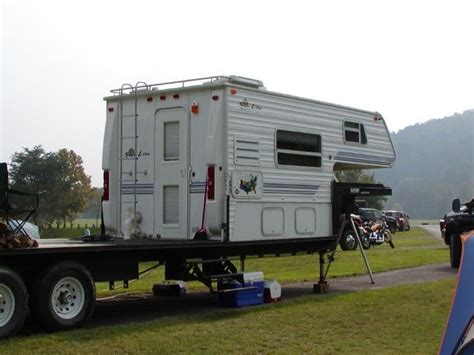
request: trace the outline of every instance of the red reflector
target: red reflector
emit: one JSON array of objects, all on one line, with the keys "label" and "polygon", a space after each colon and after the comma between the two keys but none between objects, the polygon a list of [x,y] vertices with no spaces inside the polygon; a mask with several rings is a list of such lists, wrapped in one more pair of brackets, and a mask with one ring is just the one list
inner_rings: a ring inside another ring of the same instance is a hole
[{"label": "red reflector", "polygon": [[195,114],[198,114],[199,112],[199,107],[197,103],[193,103],[191,107],[191,112]]},{"label": "red reflector", "polygon": [[215,166],[210,166],[209,165],[208,170],[207,185],[208,183],[207,190],[207,199],[210,200],[214,200],[215,198]]},{"label": "red reflector", "polygon": [[109,199],[109,172],[108,170],[104,170],[103,175],[103,201],[108,201]]},{"label": "red reflector", "polygon": [[235,95],[237,92],[237,90],[235,89],[231,89],[230,91],[232,95]]},{"label": "red reflector", "polygon": [[161,95],[163,96],[160,96],[160,100],[162,101],[166,100],[166,96],[165,95]]},{"label": "red reflector", "polygon": [[214,95],[213,97],[212,95],[212,100],[216,101],[220,98],[219,97],[218,95]]},{"label": "red reflector", "polygon": [[152,102],[153,101],[153,97],[147,97],[146,101],[147,99],[147,102]]},{"label": "red reflector", "polygon": [[179,99],[180,97],[180,95],[178,94],[174,94],[173,97],[175,99]]},{"label": "red reflector", "polygon": [[108,110],[108,112],[113,112],[114,110],[114,108],[113,107],[109,107]]}]

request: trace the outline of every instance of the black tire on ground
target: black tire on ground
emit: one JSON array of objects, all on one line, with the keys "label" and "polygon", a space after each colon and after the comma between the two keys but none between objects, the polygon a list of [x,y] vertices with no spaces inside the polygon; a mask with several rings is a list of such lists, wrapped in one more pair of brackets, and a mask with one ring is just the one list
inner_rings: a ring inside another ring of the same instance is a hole
[{"label": "black tire on ground", "polygon": [[450,264],[452,268],[458,268],[460,264],[461,257],[462,247],[460,236],[460,235],[456,233],[452,233],[450,239],[449,250],[450,248]]},{"label": "black tire on ground", "polygon": [[410,231],[410,225],[406,225],[405,227],[405,231]]},{"label": "black tire on ground", "polygon": [[390,246],[392,249],[396,247],[395,246],[392,240],[391,240],[388,242]]},{"label": "black tire on ground", "polygon": [[401,232],[405,231],[406,229],[404,228],[407,228],[403,225],[400,225],[398,230]]},{"label": "black tire on ground", "polygon": [[344,231],[342,236],[340,240],[340,245],[342,250],[354,250],[356,249],[358,244],[357,241],[356,237],[352,229],[348,229]]},{"label": "black tire on ground", "polygon": [[0,269],[0,339],[14,335],[22,326],[28,312],[28,293],[25,285],[21,277],[13,270],[7,267],[2,266]]},{"label": "black tire on ground", "polygon": [[82,326],[90,319],[94,310],[96,298],[95,291],[95,285],[91,275],[87,269],[79,263],[66,261],[54,265],[45,271],[38,279],[34,288],[35,296],[32,300],[31,305],[32,314],[43,327],[49,331],[66,330]]}]

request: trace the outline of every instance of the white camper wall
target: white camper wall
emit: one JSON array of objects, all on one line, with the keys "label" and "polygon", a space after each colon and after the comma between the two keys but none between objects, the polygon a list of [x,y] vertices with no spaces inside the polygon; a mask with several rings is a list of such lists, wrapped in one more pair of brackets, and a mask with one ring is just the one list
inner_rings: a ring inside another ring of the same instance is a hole
[{"label": "white camper wall", "polygon": [[190,233],[189,238],[193,238],[196,231],[200,228],[202,219],[205,187],[207,174],[209,166],[214,166],[215,174],[215,195],[214,200],[207,200],[204,224],[213,235],[220,235],[222,225],[224,217],[224,204],[225,194],[224,187],[225,171],[224,166],[225,160],[224,153],[224,106],[225,102],[224,91],[222,88],[214,90],[210,89],[190,93],[190,104],[197,103],[199,107],[199,113],[191,114],[190,159]]},{"label": "white camper wall", "polygon": [[[230,240],[277,239],[291,238],[322,237],[331,235],[331,182],[333,174],[333,167],[336,162],[367,167],[389,166],[394,158],[394,153],[387,130],[383,121],[375,121],[373,113],[258,90],[248,90],[241,88],[229,88],[228,93],[228,135],[227,146],[229,174],[233,175],[231,192],[232,196],[230,210]],[[314,134],[321,136],[321,167],[308,167],[279,165],[276,161],[276,130]],[[365,146],[343,141],[343,125],[345,120],[363,123],[368,142]],[[238,142],[246,142],[258,147],[256,152],[252,150],[250,160],[240,159],[236,156],[239,152]],[[260,189],[250,194],[239,192],[239,181],[245,181],[256,178]]]}]

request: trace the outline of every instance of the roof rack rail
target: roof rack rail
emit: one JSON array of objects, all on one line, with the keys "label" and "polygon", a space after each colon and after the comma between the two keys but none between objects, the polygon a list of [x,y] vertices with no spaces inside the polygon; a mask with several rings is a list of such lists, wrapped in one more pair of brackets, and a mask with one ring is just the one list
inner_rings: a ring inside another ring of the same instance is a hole
[{"label": "roof rack rail", "polygon": [[125,88],[115,89],[110,91],[115,95],[119,95],[132,94],[138,91],[153,91],[166,89],[177,88],[201,84],[211,84],[217,81],[228,81],[230,78],[226,76],[209,76],[211,77],[206,77],[168,82],[152,84],[148,85],[142,82],[138,82],[135,87]]}]

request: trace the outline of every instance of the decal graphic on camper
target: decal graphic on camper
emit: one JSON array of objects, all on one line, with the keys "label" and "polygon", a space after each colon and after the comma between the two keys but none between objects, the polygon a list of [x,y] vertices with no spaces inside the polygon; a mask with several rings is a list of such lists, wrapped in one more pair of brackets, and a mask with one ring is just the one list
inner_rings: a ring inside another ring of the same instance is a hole
[{"label": "decal graphic on camper", "polygon": [[235,198],[244,199],[261,198],[262,194],[263,184],[263,177],[261,172],[255,171],[234,171],[232,174],[232,194]]},{"label": "decal graphic on camper", "polygon": [[254,109],[258,110],[262,110],[262,106],[261,106],[257,104],[253,104],[249,103],[247,99],[245,97],[240,103],[240,108],[243,110],[254,110]]},{"label": "decal graphic on camper", "polygon": [[246,192],[248,196],[249,191],[250,192],[256,192],[257,180],[257,176],[250,175],[249,179],[248,180],[245,178],[240,180],[240,189]]},{"label": "decal graphic on camper", "polygon": [[138,153],[138,155],[136,155],[135,150],[132,148],[131,148],[126,152],[125,153],[125,157],[128,158],[137,156],[140,157],[149,156],[152,155],[148,152],[145,152],[140,150]]}]

